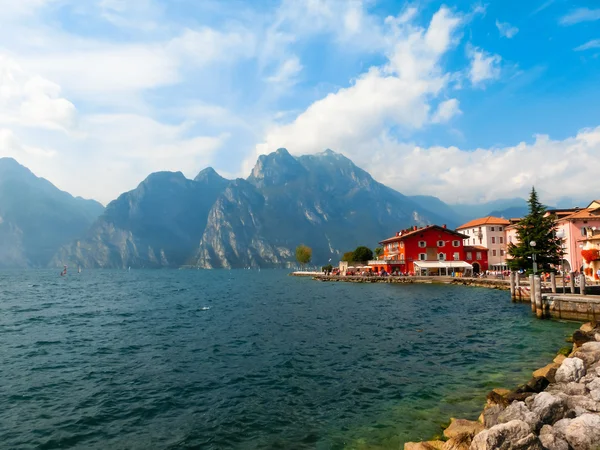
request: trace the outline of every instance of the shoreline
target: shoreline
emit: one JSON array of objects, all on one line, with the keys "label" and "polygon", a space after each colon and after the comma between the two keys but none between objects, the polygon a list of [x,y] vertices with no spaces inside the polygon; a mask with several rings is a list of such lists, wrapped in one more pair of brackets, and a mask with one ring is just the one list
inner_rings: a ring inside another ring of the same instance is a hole
[{"label": "shoreline", "polygon": [[418,442],[408,442],[404,444],[404,450],[489,450],[501,448],[507,450],[597,450],[600,446],[600,324],[586,323],[573,333],[573,345],[568,352],[561,349],[551,363],[533,372],[530,380],[514,389],[495,388],[487,394],[487,402],[477,421],[451,418],[449,426],[444,429],[442,437],[434,440]]}]

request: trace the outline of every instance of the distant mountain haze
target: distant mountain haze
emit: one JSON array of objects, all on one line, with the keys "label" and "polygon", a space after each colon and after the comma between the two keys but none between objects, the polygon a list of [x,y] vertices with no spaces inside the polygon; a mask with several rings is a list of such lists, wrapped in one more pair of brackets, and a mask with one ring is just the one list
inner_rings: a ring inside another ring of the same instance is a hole
[{"label": "distant mountain haze", "polygon": [[295,249],[300,243],[312,247],[314,264],[337,262],[342,254],[360,245],[375,247],[380,240],[412,225],[445,224],[453,228],[473,218],[486,215],[496,207],[522,207],[524,199],[514,199],[481,205],[448,205],[433,196],[406,196],[374,180],[372,176],[341,154],[328,150],[318,154],[294,157],[284,148],[270,154],[260,156],[248,179],[227,180],[211,168],[203,169],[192,181],[179,172],[159,172],[151,174],[133,190],[123,194],[104,208],[96,202],[73,197],[34,175],[14,160],[0,160],[0,265],[4,267],[79,266],[87,268],[168,267],[190,266],[204,268],[267,267],[287,267],[295,265]]},{"label": "distant mountain haze", "polygon": [[76,198],[65,192],[60,190],[48,181],[35,175],[12,158],[0,158],[0,267],[46,267],[59,248],[84,233],[103,211],[104,207],[96,201]]}]

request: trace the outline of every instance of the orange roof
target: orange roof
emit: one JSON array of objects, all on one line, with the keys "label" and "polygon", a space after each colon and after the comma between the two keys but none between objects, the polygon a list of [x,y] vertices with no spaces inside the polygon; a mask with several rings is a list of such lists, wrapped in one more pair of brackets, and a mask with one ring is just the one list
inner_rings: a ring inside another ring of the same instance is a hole
[{"label": "orange roof", "polygon": [[469,237],[456,231],[437,225],[429,225],[421,228],[404,230],[403,231],[402,235],[390,237],[378,243],[383,244],[402,240],[408,237],[425,231],[431,229],[437,229],[448,233],[456,236],[462,239],[466,239]]},{"label": "orange roof", "polygon": [[466,228],[470,228],[485,225],[510,225],[510,221],[505,219],[492,216],[486,216],[486,217],[475,219],[460,226],[456,229],[458,230]]},{"label": "orange roof", "polygon": [[584,209],[577,212],[568,216],[562,218],[559,220],[563,220],[586,219],[600,219],[600,207],[595,209]]}]

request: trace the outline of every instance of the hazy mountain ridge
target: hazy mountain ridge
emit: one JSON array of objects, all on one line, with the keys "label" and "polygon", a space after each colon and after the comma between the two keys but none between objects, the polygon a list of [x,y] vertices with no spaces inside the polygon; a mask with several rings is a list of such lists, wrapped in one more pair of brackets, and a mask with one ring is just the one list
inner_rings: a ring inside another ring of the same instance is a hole
[{"label": "hazy mountain ridge", "polygon": [[95,201],[72,196],[56,187],[46,179],[35,176],[31,171],[11,158],[0,158],[0,267],[45,267],[59,248],[85,232],[97,217],[103,212],[104,208],[101,204]]},{"label": "hazy mountain ridge", "polygon": [[[284,148],[273,153],[260,156],[248,179],[226,180],[211,168],[203,169],[192,181],[179,172],[159,172],[151,174],[134,189],[121,195],[104,208],[96,202],[72,197],[13,161],[0,164],[0,252],[3,257],[1,265],[7,267],[43,266],[47,264],[105,268],[198,266],[203,268],[236,267],[277,267],[293,265],[295,247],[301,243],[312,246],[314,263],[336,262],[342,253],[359,245],[376,246],[378,241],[405,227],[432,223],[445,224],[452,228],[475,217],[464,217],[451,206],[432,196],[406,196],[374,180],[371,175],[344,156],[329,150],[318,154],[294,157]],[[84,220],[85,224],[61,237],[60,244],[43,246],[41,242],[31,238],[31,228],[17,226],[4,211],[7,205],[17,204],[6,200],[7,191],[21,193],[19,214],[35,209],[37,215],[33,221],[45,243],[50,242],[46,235],[58,227],[62,233],[74,216],[55,206],[65,201],[75,210],[78,223]],[[513,199],[486,205],[466,205],[489,212],[491,207],[514,204]],[[34,263],[25,249],[37,249],[46,259],[40,258]],[[56,216],[54,223],[39,213],[48,210]],[[92,223],[97,211],[104,212]],[[50,192],[40,197],[37,192]]]}]

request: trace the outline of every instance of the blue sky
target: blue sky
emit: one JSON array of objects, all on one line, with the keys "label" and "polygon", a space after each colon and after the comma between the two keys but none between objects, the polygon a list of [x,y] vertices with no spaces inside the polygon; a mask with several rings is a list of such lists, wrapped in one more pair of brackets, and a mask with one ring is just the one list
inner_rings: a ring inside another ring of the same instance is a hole
[{"label": "blue sky", "polygon": [[0,156],[11,156],[67,191],[106,203],[156,170],[180,170],[190,178],[209,164],[228,177],[247,176],[258,155],[284,146],[294,154],[317,153],[329,148],[346,155],[379,180],[407,194],[431,194],[450,202],[478,202],[500,197],[525,196],[534,183],[543,200],[552,204],[567,196],[582,201],[599,195],[592,190],[600,162],[600,4],[596,1],[539,0],[519,1],[459,2],[374,0],[55,0],[0,0]]}]

